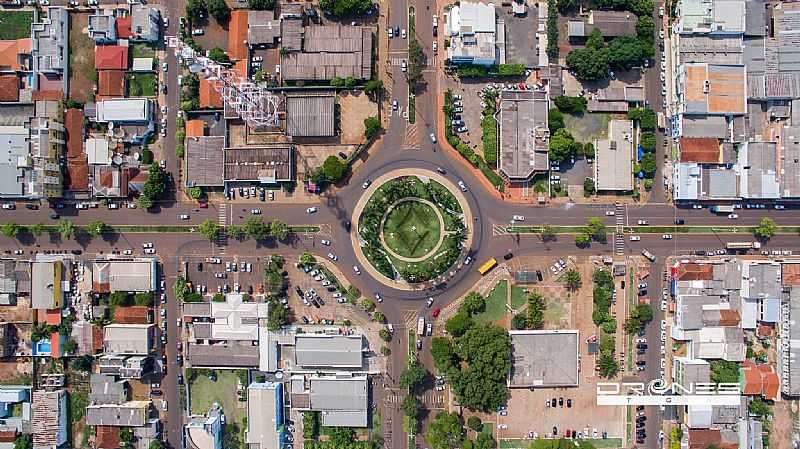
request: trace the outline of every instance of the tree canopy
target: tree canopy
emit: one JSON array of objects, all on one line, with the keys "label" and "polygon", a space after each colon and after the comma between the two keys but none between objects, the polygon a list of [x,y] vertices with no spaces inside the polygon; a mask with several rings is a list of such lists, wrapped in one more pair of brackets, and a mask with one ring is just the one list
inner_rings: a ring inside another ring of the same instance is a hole
[{"label": "tree canopy", "polygon": [[408,388],[409,390],[413,390],[424,382],[428,374],[426,370],[418,361],[414,361],[408,365],[408,367],[400,374],[399,383],[402,388]]},{"label": "tree canopy", "polygon": [[439,412],[434,419],[429,425],[424,437],[427,442],[431,445],[432,449],[461,449],[465,436],[465,432],[460,418],[457,413],[453,413]]},{"label": "tree canopy", "polygon": [[563,162],[575,155],[577,149],[577,145],[580,145],[566,128],[560,128],[551,137],[549,147],[550,148],[549,157],[551,161]]},{"label": "tree canopy", "polygon": [[451,370],[448,376],[451,380],[452,387],[461,405],[472,409],[486,411],[495,409],[506,402],[507,397],[506,378],[511,365],[511,342],[507,330],[491,324],[486,324],[472,327],[456,340],[456,353],[463,364],[460,371]]},{"label": "tree canopy", "polygon": [[371,116],[364,119],[364,123],[365,129],[364,134],[367,139],[371,139],[373,137],[378,134],[381,129],[381,125],[380,121],[377,116]]},{"label": "tree canopy", "polygon": [[220,226],[215,220],[211,219],[206,219],[199,225],[198,230],[201,234],[209,240],[214,240],[218,238],[220,234],[221,230]]},{"label": "tree canopy", "polygon": [[332,183],[336,183],[342,180],[348,172],[348,166],[342,159],[335,155],[330,155],[325,160],[322,167],[322,175],[324,179]]},{"label": "tree canopy", "polygon": [[215,47],[209,51],[209,59],[221,63],[225,64],[230,63],[230,59],[227,53],[219,47]]},{"label": "tree canopy", "polygon": [[270,10],[274,9],[275,5],[275,0],[248,0],[249,9],[258,10]]},{"label": "tree canopy", "polygon": [[320,0],[319,5],[325,12],[337,16],[352,16],[365,14],[372,6],[372,2],[369,0]]},{"label": "tree canopy", "polygon": [[224,0],[206,0],[207,4],[208,11],[217,21],[221,23],[225,22],[229,19],[230,15],[230,9],[227,5]]},{"label": "tree canopy", "polygon": [[777,230],[777,226],[775,222],[771,219],[767,217],[763,217],[760,222],[758,226],[753,229],[754,236],[761,240],[768,240],[776,234]]}]

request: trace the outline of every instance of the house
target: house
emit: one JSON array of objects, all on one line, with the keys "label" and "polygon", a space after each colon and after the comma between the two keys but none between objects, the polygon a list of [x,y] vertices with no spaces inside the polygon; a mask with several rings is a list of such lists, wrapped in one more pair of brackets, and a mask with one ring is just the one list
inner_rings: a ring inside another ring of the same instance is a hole
[{"label": "house", "polygon": [[792,285],[789,290],[789,294],[782,304],[781,322],[782,332],[777,346],[779,353],[777,364],[781,379],[781,393],[793,398],[800,396],[800,323],[800,287]]},{"label": "house", "polygon": [[92,188],[93,196],[103,198],[126,198],[129,194],[132,171],[139,171],[135,169],[124,168],[114,165],[93,165],[90,167],[92,175]]},{"label": "house", "polygon": [[151,401],[129,401],[119,404],[91,404],[86,407],[86,424],[93,426],[134,427],[139,427],[147,425],[149,420],[148,416],[148,412],[151,405]]},{"label": "house", "polygon": [[586,38],[596,29],[600,30],[604,38],[611,38],[621,36],[629,36],[636,35],[636,30],[637,16],[627,11],[617,11],[591,10],[586,21],[580,20],[568,20],[568,37],[572,40],[582,40]]},{"label": "house", "polygon": [[111,164],[111,151],[109,147],[109,140],[101,137],[90,137],[85,142],[87,161],[89,165],[101,165],[106,166]]},{"label": "house", "polygon": [[370,79],[372,75],[373,34],[371,29],[367,27],[332,24],[324,26],[316,25],[305,27],[303,31],[303,47],[302,52],[284,52],[281,57],[281,77],[287,81],[312,80],[330,80],[336,77],[343,78],[351,77],[357,80],[363,80]]},{"label": "house", "polygon": [[64,184],[65,190],[69,192],[76,197],[81,196],[88,197],[88,165],[86,152],[83,147],[84,139],[84,119],[82,111],[76,108],[70,108],[65,111],[64,118],[64,125],[66,133],[67,171],[65,177]]},{"label": "house", "polygon": [[248,33],[248,18],[249,12],[245,10],[233,10],[230,15],[230,19],[228,23],[228,40],[227,53],[231,60],[243,60],[248,58],[248,47],[247,43]]},{"label": "house", "polygon": [[62,306],[64,285],[70,282],[64,278],[64,269],[61,260],[55,260],[51,261],[36,261],[32,263],[31,276],[31,308],[42,311],[53,309],[60,309]]},{"label": "house", "polygon": [[282,384],[278,382],[265,382],[257,383],[253,382],[247,387],[247,421],[246,442],[251,449],[280,449],[282,445],[282,430],[284,425],[283,408],[283,395]]},{"label": "house", "polygon": [[579,385],[578,362],[579,341],[578,330],[526,330],[522,331],[510,331],[513,357],[513,364],[508,379],[508,388],[536,388],[575,387]]},{"label": "house", "polygon": [[139,3],[133,3],[130,8],[131,25],[130,23],[131,34],[130,39],[136,41],[155,42],[159,40],[159,35],[161,24],[161,19],[159,10],[150,6]]},{"label": "house", "polygon": [[32,61],[31,62],[32,38],[22,38],[13,40],[0,40],[0,72],[15,74],[17,72],[30,70]]},{"label": "house", "polygon": [[450,45],[447,49],[447,56],[453,64],[471,64],[489,66],[504,62],[504,55],[498,55],[497,36],[498,28],[495,5],[491,3],[461,2],[450,9],[448,19],[445,24],[450,41]]},{"label": "house", "polygon": [[[63,198],[63,175],[61,162],[66,150],[65,143],[65,129],[63,123],[54,118],[49,118],[41,116],[31,117],[28,125],[30,129],[31,155],[33,157],[34,181],[31,185],[31,191],[37,198]],[[57,109],[57,103],[53,102],[53,109]],[[41,102],[37,102],[37,108]]]},{"label": "house", "polygon": [[32,417],[31,390],[31,386],[13,385],[4,385],[0,387],[0,420],[2,420],[2,431],[11,431],[15,434],[29,431],[30,422]]},{"label": "house", "polygon": [[19,294],[30,294],[31,290],[31,267],[30,262],[24,261],[17,261],[13,259],[0,259],[0,306],[12,306],[17,304],[17,298]]},{"label": "house", "polygon": [[608,127],[608,139],[595,140],[596,163],[594,165],[594,178],[596,191],[633,191],[633,160],[634,154],[633,135],[633,124],[631,120],[610,120]]},{"label": "house", "polygon": [[223,103],[221,95],[214,87],[211,81],[204,77],[199,77],[199,105],[201,109],[220,109],[223,107]]},{"label": "house", "polygon": [[90,383],[90,389],[89,400],[91,404],[120,404],[127,401],[128,387],[127,381],[123,380],[117,381],[114,376],[103,374],[91,374]]},{"label": "house", "polygon": [[31,49],[32,71],[34,76],[32,78],[34,91],[39,89],[40,75],[45,78],[52,77],[61,78],[63,82],[62,95],[66,92],[66,78],[68,62],[68,26],[69,18],[67,10],[62,7],[49,6],[47,10],[47,17],[31,25],[31,36],[32,42]]},{"label": "house", "polygon": [[42,390],[35,390],[32,394],[32,412],[31,427],[33,438],[33,449],[58,449],[67,443],[69,423],[67,405],[67,392],[62,389],[52,391]]},{"label": "house", "polygon": [[757,365],[750,361],[744,361],[740,370],[740,382],[742,386],[742,394],[750,396],[757,395],[771,401],[777,400],[779,395],[780,380],[772,365]]},{"label": "house", "polygon": [[544,91],[523,91],[501,90],[500,95],[500,106],[496,118],[499,124],[499,167],[502,174],[512,181],[527,181],[534,173],[549,171],[549,136],[548,119],[549,101]]},{"label": "house", "polygon": [[110,14],[98,13],[89,16],[88,21],[88,31],[89,37],[93,39],[98,44],[112,44],[117,41],[116,24],[115,17]]},{"label": "house", "polygon": [[[145,375],[155,371],[155,365],[153,359],[147,356],[133,356],[114,354],[105,354],[96,358],[96,360],[100,373],[119,377],[123,379],[140,379]],[[102,346],[102,341],[96,346],[97,347]]]},{"label": "house", "polygon": [[155,337],[155,325],[151,324],[109,324],[104,327],[104,352],[112,354],[137,355],[145,356],[150,354],[153,349]]},{"label": "house", "polygon": [[126,76],[124,70],[98,70],[98,84],[97,99],[124,97],[125,95],[125,86]]},{"label": "house", "polygon": [[334,115],[335,99],[335,92],[317,94],[293,94],[287,95],[285,100],[286,114],[286,134],[294,137],[331,137],[335,135]]},{"label": "house", "polygon": [[19,76],[15,74],[9,74],[7,75],[0,75],[0,102],[11,102],[13,103],[19,101],[20,90],[22,90],[21,82]]}]

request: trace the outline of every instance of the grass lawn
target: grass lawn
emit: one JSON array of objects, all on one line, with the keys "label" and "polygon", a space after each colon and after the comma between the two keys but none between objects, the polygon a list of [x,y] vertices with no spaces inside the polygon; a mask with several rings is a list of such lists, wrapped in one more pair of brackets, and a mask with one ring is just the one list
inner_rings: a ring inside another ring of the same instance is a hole
[{"label": "grass lawn", "polygon": [[564,121],[566,129],[572,134],[576,141],[584,143],[593,141],[594,138],[602,139],[607,137],[608,127],[608,123],[615,115],[603,113],[590,113],[586,112],[581,115],[564,114]]},{"label": "grass lawn", "polygon": [[419,257],[423,256],[432,250],[438,242],[442,231],[436,214],[431,206],[417,201],[409,201],[397,205],[387,217],[384,226],[384,238],[388,247],[399,255],[406,257]]},{"label": "grass lawn", "polygon": [[127,80],[127,84],[128,96],[135,97],[151,97],[156,95],[157,84],[156,79],[156,75],[151,73],[144,74],[140,73],[136,74],[129,74],[126,76]]},{"label": "grass lawn", "polygon": [[527,303],[527,294],[522,286],[512,286],[511,299],[511,307],[516,310],[517,310]]},{"label": "grass lawn", "polygon": [[0,40],[9,40],[30,37],[31,29],[31,24],[33,21],[33,11],[20,11],[0,10]]},{"label": "grass lawn", "polygon": [[243,439],[245,427],[244,420],[246,416],[246,407],[239,408],[239,404],[246,404],[238,402],[237,387],[239,378],[235,370],[215,370],[218,379],[213,383],[206,375],[198,374],[191,382],[190,390],[191,400],[191,413],[196,414],[203,414],[207,413],[211,405],[216,402],[223,408],[228,423],[235,422],[238,426]]},{"label": "grass lawn", "polygon": [[480,323],[484,323],[496,321],[502,319],[507,312],[508,281],[502,280],[496,285],[485,299],[486,303],[486,307],[485,311],[475,316],[475,320]]},{"label": "grass lawn", "polygon": [[150,45],[142,43],[137,43],[132,46],[132,58],[140,58],[155,57],[155,51]]}]

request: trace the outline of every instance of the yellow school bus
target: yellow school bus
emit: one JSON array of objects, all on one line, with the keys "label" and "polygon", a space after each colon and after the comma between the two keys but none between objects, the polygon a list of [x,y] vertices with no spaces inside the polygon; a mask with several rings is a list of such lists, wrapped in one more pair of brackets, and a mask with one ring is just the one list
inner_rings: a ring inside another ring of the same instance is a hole
[{"label": "yellow school bus", "polygon": [[484,275],[493,269],[497,264],[497,263],[496,259],[492,258],[486,262],[482,265],[480,266],[478,270],[481,275]]}]

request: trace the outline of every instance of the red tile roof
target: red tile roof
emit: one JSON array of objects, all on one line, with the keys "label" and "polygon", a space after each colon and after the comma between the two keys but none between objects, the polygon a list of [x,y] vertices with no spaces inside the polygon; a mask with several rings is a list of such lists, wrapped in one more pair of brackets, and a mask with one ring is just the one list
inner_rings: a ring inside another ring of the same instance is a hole
[{"label": "red tile roof", "polygon": [[51,349],[51,357],[56,358],[61,356],[60,349],[61,337],[60,333],[57,331],[52,333],[50,337]]},{"label": "red tile roof", "polygon": [[200,77],[199,86],[199,102],[200,108],[222,108],[223,104],[221,96],[214,88],[211,82],[203,77]]},{"label": "red tile roof", "polygon": [[63,91],[59,90],[37,90],[32,93],[32,99],[35,101],[45,101],[43,100],[58,101],[63,98]]},{"label": "red tile roof", "polygon": [[744,384],[742,394],[749,395],[760,395],[769,400],[773,400],[777,399],[779,390],[780,382],[778,377],[771,365],[757,365],[750,361],[745,361],[741,369]]},{"label": "red tile roof", "polygon": [[45,322],[50,325],[59,325],[61,322],[61,309],[49,309],[45,311]]},{"label": "red tile roof", "polygon": [[186,137],[195,137],[204,136],[205,124],[203,120],[196,119],[194,120],[190,120],[186,122]]},{"label": "red tile roof", "polygon": [[103,327],[96,325],[92,325],[92,349],[94,353],[102,352],[103,348],[104,335],[103,332]]},{"label": "red tile roof", "polygon": [[95,51],[95,68],[99,70],[111,70],[115,69],[120,70],[124,70],[128,68],[128,47],[113,45],[97,45]]},{"label": "red tile roof", "polygon": [[248,55],[248,48],[246,43],[248,28],[248,10],[233,10],[230,19],[228,26],[228,56],[233,60],[239,60],[246,59]]},{"label": "red tile roof", "polygon": [[721,433],[719,429],[710,430],[704,429],[689,429],[688,435],[689,445],[689,449],[705,449],[712,445],[713,445],[721,449],[736,449],[737,445],[733,445],[722,442]]},{"label": "red tile roof", "polygon": [[98,80],[98,91],[97,95],[101,97],[121,97],[125,96],[125,72],[120,70],[100,70]]},{"label": "red tile roof", "polygon": [[116,449],[120,447],[119,428],[110,426],[96,426],[96,435],[95,439],[96,447],[100,449]]},{"label": "red tile roof", "polygon": [[65,110],[65,121],[67,154],[68,159],[78,159],[82,157],[85,159],[85,153],[83,150],[83,115],[81,110],[73,108]]},{"label": "red tile roof", "polygon": [[677,268],[675,278],[681,281],[704,280],[711,280],[713,277],[713,267],[709,264],[685,263],[681,263]]},{"label": "red tile roof", "polygon": [[150,309],[149,307],[141,306],[131,306],[127,307],[115,307],[114,317],[115,323],[122,324],[148,324],[148,317]]},{"label": "red tile roof", "polygon": [[69,161],[67,167],[67,171],[64,183],[67,190],[74,191],[79,191],[88,190],[89,186],[89,167],[87,162],[85,160],[81,161]]},{"label": "red tile roof", "polygon": [[31,54],[32,39],[28,38],[22,38],[24,39],[8,40],[0,40],[0,68],[5,68],[14,71],[22,70],[19,54]]},{"label": "red tile roof", "polygon": [[20,80],[16,74],[9,75],[4,75],[0,76],[0,102],[16,102],[19,100]]},{"label": "red tile roof", "polygon": [[118,18],[115,21],[115,26],[117,37],[118,38],[126,39],[132,36],[131,26],[132,18],[129,14],[129,16]]},{"label": "red tile roof", "polygon": [[681,162],[706,163],[720,163],[720,142],[715,138],[680,138],[680,156]]}]

